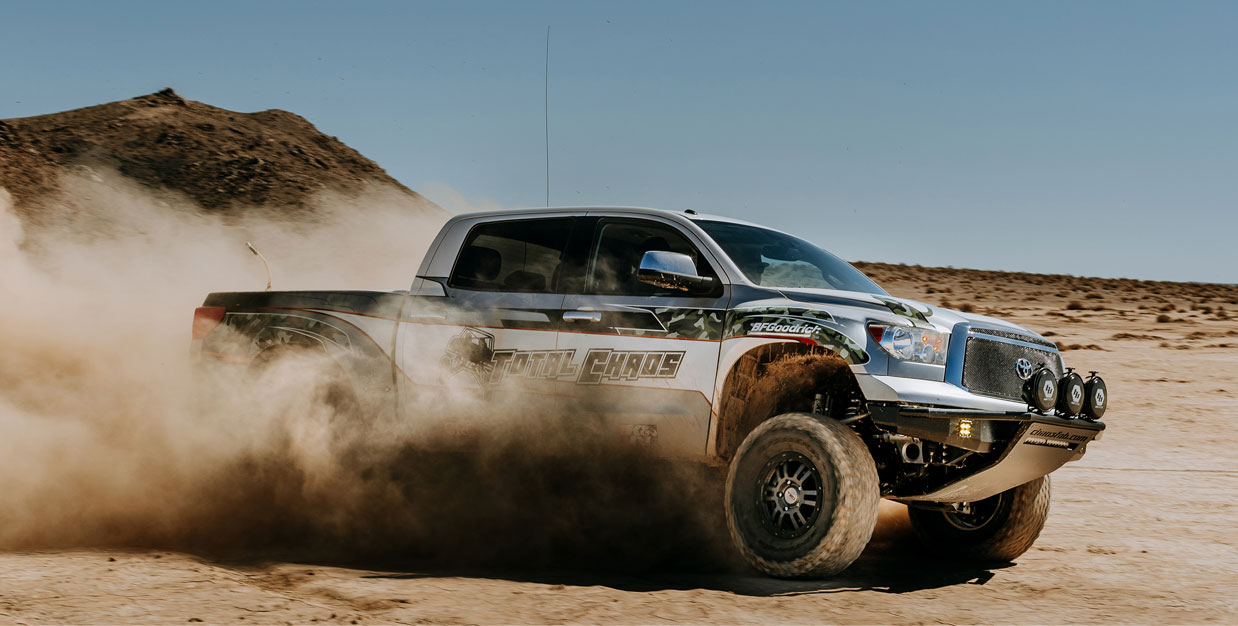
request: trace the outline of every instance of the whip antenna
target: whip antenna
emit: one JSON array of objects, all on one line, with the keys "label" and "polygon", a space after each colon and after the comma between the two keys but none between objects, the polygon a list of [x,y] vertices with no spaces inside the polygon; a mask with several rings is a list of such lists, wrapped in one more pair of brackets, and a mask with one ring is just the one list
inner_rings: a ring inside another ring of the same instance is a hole
[{"label": "whip antenna", "polygon": [[550,162],[549,139],[548,92],[549,62],[549,53],[550,27],[548,24],[546,34],[545,57],[544,90],[544,115],[545,137],[546,204],[548,208],[550,204],[550,175],[549,170]]},{"label": "whip antenna", "polygon": [[264,266],[266,274],[267,282],[265,290],[268,291],[272,291],[272,278],[269,264],[265,258],[254,246],[251,242],[246,242],[247,248],[256,256],[261,260]]}]

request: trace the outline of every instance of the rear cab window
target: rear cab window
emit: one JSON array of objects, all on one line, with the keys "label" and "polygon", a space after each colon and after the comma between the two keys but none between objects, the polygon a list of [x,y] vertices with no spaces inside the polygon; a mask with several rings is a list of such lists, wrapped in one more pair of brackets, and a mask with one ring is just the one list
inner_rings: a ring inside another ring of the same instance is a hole
[{"label": "rear cab window", "polygon": [[458,255],[448,283],[451,287],[480,291],[541,293],[559,292],[562,279],[564,254],[567,247],[574,219],[570,217],[487,222],[475,226],[466,237]]}]

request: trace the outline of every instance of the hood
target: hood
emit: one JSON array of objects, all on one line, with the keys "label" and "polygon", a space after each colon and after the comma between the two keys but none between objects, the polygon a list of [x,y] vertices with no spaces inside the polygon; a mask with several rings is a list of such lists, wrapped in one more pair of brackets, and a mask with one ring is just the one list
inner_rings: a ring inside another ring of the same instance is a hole
[{"label": "hood", "polygon": [[1021,326],[993,317],[967,313],[928,304],[919,301],[882,294],[848,291],[805,288],[779,288],[779,292],[789,300],[809,304],[839,305],[864,308],[874,311],[873,319],[888,318],[892,315],[914,325],[928,325],[938,330],[950,332],[956,324],[966,322],[976,325],[1019,332],[1043,339],[1039,334]]}]

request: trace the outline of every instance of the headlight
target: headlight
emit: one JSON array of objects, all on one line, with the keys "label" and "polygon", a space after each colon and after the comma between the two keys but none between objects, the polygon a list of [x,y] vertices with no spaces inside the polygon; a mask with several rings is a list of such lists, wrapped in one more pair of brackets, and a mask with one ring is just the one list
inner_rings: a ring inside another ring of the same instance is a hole
[{"label": "headlight", "polygon": [[892,324],[870,323],[868,329],[871,336],[890,356],[900,360],[940,365],[944,365],[946,361],[950,334],[933,330]]}]

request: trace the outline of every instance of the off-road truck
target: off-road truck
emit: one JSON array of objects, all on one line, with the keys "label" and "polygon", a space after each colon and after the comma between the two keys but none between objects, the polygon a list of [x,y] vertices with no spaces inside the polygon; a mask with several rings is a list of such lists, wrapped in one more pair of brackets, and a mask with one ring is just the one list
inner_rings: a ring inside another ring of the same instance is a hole
[{"label": "off-road truck", "polygon": [[749,223],[685,211],[599,207],[485,212],[453,217],[436,236],[406,292],[317,291],[211,293],[194,315],[193,342],[201,361],[251,370],[290,352],[317,355],[338,373],[332,396],[345,397],[365,414],[400,420],[424,419],[418,410],[435,390],[470,388],[493,403],[511,407],[527,398],[575,403],[574,419],[593,421],[657,454],[726,468],[725,517],[735,548],[759,571],[782,577],[827,577],[850,566],[871,538],[881,497],[908,504],[913,528],[929,547],[956,557],[1005,561],[1029,549],[1047,518],[1052,470],[1079,458],[1104,429],[1105,385],[1094,373],[1087,379],[1065,368],[1055,344],[1030,330],[1003,321],[893,297],[853,267],[805,239]]}]

